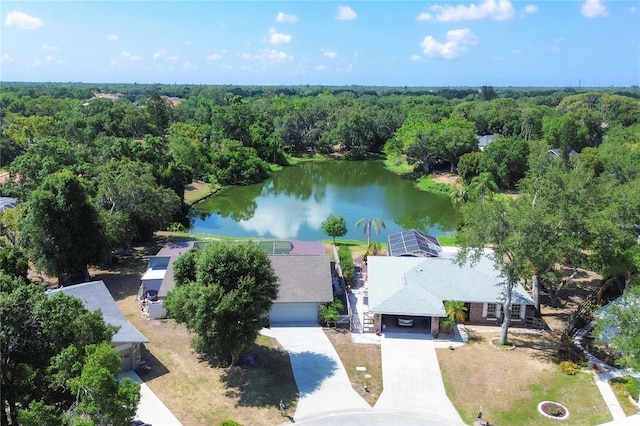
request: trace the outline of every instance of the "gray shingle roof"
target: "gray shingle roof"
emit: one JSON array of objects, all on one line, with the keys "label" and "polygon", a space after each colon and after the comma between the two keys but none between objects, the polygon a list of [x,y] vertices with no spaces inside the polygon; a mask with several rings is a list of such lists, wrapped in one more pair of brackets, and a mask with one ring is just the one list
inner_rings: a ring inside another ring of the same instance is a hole
[{"label": "gray shingle roof", "polygon": [[270,255],[271,264],[279,280],[279,293],[276,302],[329,302],[333,300],[332,282],[330,260],[326,254],[320,255]]},{"label": "gray shingle roof", "polygon": [[[434,316],[444,316],[443,300],[455,300],[472,303],[500,303],[503,298],[503,288],[501,284],[504,280],[493,266],[493,261],[487,256],[483,256],[475,266],[466,265],[460,266],[454,263],[452,252],[444,252],[440,258],[395,257],[373,256],[368,258],[368,279],[369,311],[376,313]],[[513,294],[513,304],[533,304],[533,300],[520,284],[516,284]]]},{"label": "gray shingle roof", "polygon": [[52,294],[57,292],[61,292],[80,299],[87,310],[92,311],[100,310],[106,323],[120,328],[112,338],[112,344],[135,343],[145,343],[149,342],[145,336],[132,325],[128,322],[118,307],[103,281],[94,281],[56,289],[48,291],[47,294]]}]

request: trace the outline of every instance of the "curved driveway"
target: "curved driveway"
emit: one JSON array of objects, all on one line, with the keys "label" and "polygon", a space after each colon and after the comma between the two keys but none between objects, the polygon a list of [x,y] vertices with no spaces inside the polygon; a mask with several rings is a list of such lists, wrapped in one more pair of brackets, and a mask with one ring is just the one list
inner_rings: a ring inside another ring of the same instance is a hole
[{"label": "curved driveway", "polygon": [[289,354],[294,375],[300,393],[297,409],[294,416],[296,422],[307,425],[341,424],[356,425],[463,425],[462,420],[446,395],[433,343],[429,338],[402,334],[394,335],[387,334],[382,340],[382,360],[384,389],[373,410],[352,387],[344,367],[330,341],[319,326],[303,327],[274,327],[261,331],[266,335],[276,338]]},{"label": "curved driveway", "polygon": [[370,411],[371,407],[352,387],[344,367],[333,346],[324,332],[319,326],[299,327],[295,326],[289,327],[284,326],[263,329],[262,334],[275,338],[288,352],[299,393],[298,405],[294,416],[296,420],[328,413],[353,410]]}]

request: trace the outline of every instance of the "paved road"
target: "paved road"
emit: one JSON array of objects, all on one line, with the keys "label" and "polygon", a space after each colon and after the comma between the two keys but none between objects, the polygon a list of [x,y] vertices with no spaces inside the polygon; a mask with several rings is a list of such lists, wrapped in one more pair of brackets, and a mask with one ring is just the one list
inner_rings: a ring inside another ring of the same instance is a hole
[{"label": "paved road", "polygon": [[294,418],[296,422],[300,419],[317,416],[323,414],[356,410],[363,411],[371,411],[371,407],[352,387],[344,367],[333,346],[321,328],[317,325],[305,327],[274,327],[262,330],[263,334],[276,338],[289,354],[294,375],[299,392],[299,399]]},{"label": "paved road", "polygon": [[382,361],[384,389],[375,406],[375,410],[397,410],[402,412],[419,414],[440,422],[431,424],[464,425],[464,423],[448,398],[446,394],[433,342],[429,336],[394,333],[385,333],[382,343]]}]

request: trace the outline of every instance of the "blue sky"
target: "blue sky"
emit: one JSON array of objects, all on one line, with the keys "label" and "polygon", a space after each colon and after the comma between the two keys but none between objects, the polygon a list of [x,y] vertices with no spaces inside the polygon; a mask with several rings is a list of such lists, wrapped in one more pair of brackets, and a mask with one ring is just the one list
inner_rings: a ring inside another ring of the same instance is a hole
[{"label": "blue sky", "polygon": [[136,1],[1,1],[0,81],[269,85],[296,85],[457,86],[628,86],[640,84],[640,0],[607,1],[603,0],[532,1],[509,0],[449,1]]}]

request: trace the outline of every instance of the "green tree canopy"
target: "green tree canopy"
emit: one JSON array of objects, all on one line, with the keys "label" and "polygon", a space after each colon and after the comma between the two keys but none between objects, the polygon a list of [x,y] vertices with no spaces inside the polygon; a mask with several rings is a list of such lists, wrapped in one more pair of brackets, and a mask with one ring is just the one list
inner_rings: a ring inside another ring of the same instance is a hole
[{"label": "green tree canopy", "polygon": [[37,269],[58,278],[66,274],[86,271],[88,265],[100,263],[105,253],[106,243],[104,228],[97,209],[88,197],[83,181],[67,170],[49,175],[39,187],[32,192],[23,209],[19,222],[20,237],[18,242]]},{"label": "green tree canopy", "polygon": [[[118,382],[117,377],[120,371],[120,358],[118,352],[109,345],[116,329],[105,324],[100,311],[89,312],[84,307],[81,300],[62,293],[47,296],[43,288],[36,285],[16,282],[11,285],[2,285],[0,293],[0,373],[2,377],[2,404],[5,409],[1,410],[2,424],[53,425],[64,424],[71,414],[82,412],[81,419],[87,424],[130,424],[135,413],[139,392],[139,385],[126,381]],[[5,275],[0,271],[0,282],[5,282]]]},{"label": "green tree canopy", "polygon": [[612,348],[622,356],[619,359],[623,366],[632,368],[637,371],[640,371],[640,333],[637,332],[640,330],[640,285],[635,285],[626,290],[619,303],[610,305],[607,309],[598,316],[596,320],[596,333],[601,339],[604,338]]},{"label": "green tree canopy", "polygon": [[217,353],[223,362],[234,362],[245,347],[254,341],[263,325],[263,318],[269,311],[278,294],[278,282],[266,252],[251,242],[233,243],[211,242],[201,251],[196,249],[190,254],[181,257],[174,263],[178,273],[175,277],[177,286],[167,295],[164,303],[169,315],[179,323],[185,324],[188,330],[194,334],[193,345],[196,350]]},{"label": "green tree canopy", "polygon": [[346,235],[347,231],[347,225],[344,216],[331,214],[322,222],[321,226],[324,233],[328,236],[332,237],[334,246],[336,237],[340,237]]}]

